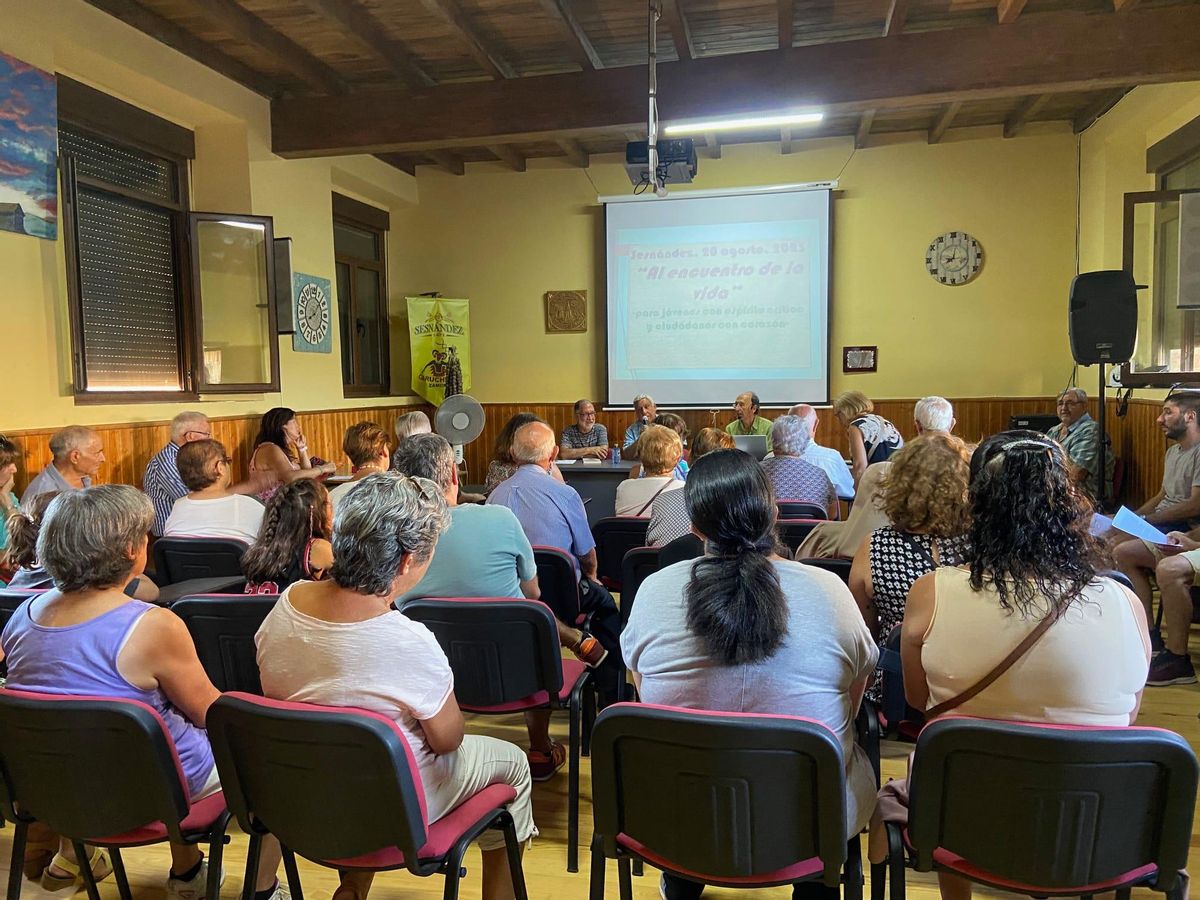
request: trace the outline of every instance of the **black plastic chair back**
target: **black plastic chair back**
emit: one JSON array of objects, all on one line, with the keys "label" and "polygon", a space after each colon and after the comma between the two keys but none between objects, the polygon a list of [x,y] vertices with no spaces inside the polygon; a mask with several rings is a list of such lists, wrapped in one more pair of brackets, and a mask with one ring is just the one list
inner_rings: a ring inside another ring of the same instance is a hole
[{"label": "black plastic chair back", "polygon": [[627,552],[622,562],[620,605],[619,611],[622,629],[627,622],[635,601],[638,589],[645,578],[659,569],[660,548],[646,547],[638,547]]},{"label": "black plastic chair back", "polygon": [[598,578],[604,584],[614,590],[621,590],[621,565],[625,555],[629,550],[646,545],[649,522],[649,517],[605,517],[592,524],[591,532],[595,541],[598,564]]},{"label": "black plastic chair back", "polygon": [[271,832],[290,850],[312,860],[323,861],[353,858],[392,846],[403,850],[407,867],[416,866],[417,852],[426,842],[425,800],[408,743],[392,721],[366,711],[284,702],[234,692],[222,695],[208,711],[207,726],[228,806],[246,833]]},{"label": "black plastic chair back", "polygon": [[1014,882],[1054,889],[1098,884],[1152,863],[1158,867],[1157,890],[1171,890],[1187,860],[1197,788],[1198,767],[1195,753],[1181,736],[1161,729],[1061,727],[952,717],[931,723],[920,734],[909,780],[910,804],[909,834],[918,871],[929,871],[939,848],[960,856],[972,866]]},{"label": "black plastic chair back", "polygon": [[463,708],[486,708],[525,699],[541,691],[547,691],[551,705],[556,707],[563,684],[562,659],[553,612],[542,602],[518,599],[445,599],[424,598],[412,600],[404,606],[403,614],[429,628],[446,654],[453,674],[456,698]]},{"label": "black plastic chair back", "polygon": [[559,548],[539,546],[533,547],[541,601],[547,605],[558,619],[565,624],[575,626],[579,624],[580,608],[579,578],[575,562],[570,554]]},{"label": "black plastic chair back", "polygon": [[155,822],[163,822],[172,841],[183,842],[178,825],[188,813],[188,793],[178,758],[161,717],[147,705],[133,700],[84,698],[5,690],[0,692],[0,769],[8,796],[18,805],[22,814],[32,817],[62,836],[77,840],[98,839],[118,835]]},{"label": "black plastic chair back", "polygon": [[784,499],[779,499],[777,505],[780,519],[807,519],[828,520],[828,512],[824,506],[815,503]]},{"label": "black plastic chair back", "polygon": [[196,647],[197,653],[208,677],[220,692],[238,691],[262,695],[254,637],[265,618],[275,606],[279,595],[201,595],[185,597],[172,605],[171,610],[184,621]]},{"label": "black plastic chair back", "polygon": [[848,585],[853,560],[846,558],[805,558],[798,561],[806,565],[832,572]]},{"label": "black plastic chair back", "polygon": [[816,526],[822,523],[823,519],[803,518],[801,519],[779,519],[776,524],[778,536],[783,543],[794,553]]},{"label": "black plastic chair back", "polygon": [[659,568],[661,569],[682,561],[698,558],[704,555],[704,548],[703,543],[698,537],[689,533],[673,540],[662,547],[659,554]]},{"label": "black plastic chair back", "polygon": [[248,547],[243,543],[232,539],[202,538],[159,538],[155,541],[153,550],[156,580],[162,585],[171,584],[192,579],[242,575],[241,560]]},{"label": "black plastic chair back", "polygon": [[32,591],[4,589],[0,591],[0,632],[5,627],[18,607],[28,599],[45,591],[34,590]]},{"label": "black plastic chair back", "polygon": [[592,768],[595,827],[607,856],[616,856],[617,835],[626,835],[676,870],[710,877],[712,881],[763,875],[818,856],[824,862],[823,883],[836,886],[847,851],[845,776],[840,738],[820,724],[799,718],[704,712],[638,704],[618,704],[607,708],[597,719],[592,738]]}]

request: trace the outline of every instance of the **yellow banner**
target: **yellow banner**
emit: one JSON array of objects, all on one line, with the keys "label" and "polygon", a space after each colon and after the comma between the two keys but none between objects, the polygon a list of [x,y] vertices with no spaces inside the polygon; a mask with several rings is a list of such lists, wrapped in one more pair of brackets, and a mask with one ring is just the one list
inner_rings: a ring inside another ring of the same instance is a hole
[{"label": "yellow banner", "polygon": [[438,405],[448,396],[467,392],[471,386],[469,300],[420,297],[407,297],[412,367],[412,389],[433,405]]}]

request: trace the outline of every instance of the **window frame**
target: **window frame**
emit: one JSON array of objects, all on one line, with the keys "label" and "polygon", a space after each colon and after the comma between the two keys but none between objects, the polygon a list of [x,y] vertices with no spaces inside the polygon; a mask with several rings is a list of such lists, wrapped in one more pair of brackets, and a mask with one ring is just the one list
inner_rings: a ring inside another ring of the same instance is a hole
[{"label": "window frame", "polygon": [[[357,311],[357,270],[363,269],[375,272],[379,278],[379,319],[380,323],[379,360],[380,382],[365,383],[361,381],[362,367],[361,344],[355,327],[350,329],[351,346],[339,348],[343,356],[341,363],[345,364],[345,355],[349,349],[352,381],[347,382],[343,373],[343,396],[347,398],[380,397],[391,396],[390,347],[390,321],[388,313],[387,272],[387,242],[390,229],[390,216],[389,212],[333,191],[332,199],[331,235],[334,239],[335,257],[335,286],[337,281],[336,266],[347,265],[350,271],[348,297],[343,296],[341,289],[337,288],[339,331],[342,304],[347,304],[347,315],[352,322]],[[337,252],[334,228],[337,224],[374,234],[377,244],[379,258],[374,260]]]}]

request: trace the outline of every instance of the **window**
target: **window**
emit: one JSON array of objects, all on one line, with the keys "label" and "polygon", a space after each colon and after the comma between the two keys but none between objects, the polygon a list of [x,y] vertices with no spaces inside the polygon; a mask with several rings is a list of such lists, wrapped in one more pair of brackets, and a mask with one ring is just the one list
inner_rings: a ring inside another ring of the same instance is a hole
[{"label": "window", "polygon": [[333,197],[333,225],[337,287],[338,319],[341,346],[344,392],[346,397],[381,396],[389,394],[390,347],[386,279],[386,233],[391,223],[388,212],[336,193]]},{"label": "window", "polygon": [[61,76],[59,80],[59,141],[74,391],[78,403],[195,398],[198,392],[278,391],[278,360],[273,307],[265,301],[272,278],[270,219],[219,214],[188,214],[188,162],[195,155],[192,132]]},{"label": "window", "polygon": [[[1136,283],[1145,286],[1139,293],[1138,339],[1134,360],[1122,369],[1122,384],[1135,387],[1166,386],[1179,382],[1200,379],[1200,309],[1180,305],[1180,280],[1189,264],[1181,255],[1181,199],[1200,192],[1200,118],[1156,144],[1147,151],[1147,171],[1155,174],[1159,190],[1126,194],[1123,236],[1123,267],[1132,272]],[[1200,233],[1194,224],[1188,234]]]}]

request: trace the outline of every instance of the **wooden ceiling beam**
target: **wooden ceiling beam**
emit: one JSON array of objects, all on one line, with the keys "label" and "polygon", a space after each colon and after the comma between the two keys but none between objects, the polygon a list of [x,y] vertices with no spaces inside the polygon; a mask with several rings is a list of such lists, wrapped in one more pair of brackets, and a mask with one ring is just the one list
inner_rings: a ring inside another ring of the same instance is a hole
[{"label": "wooden ceiling beam", "polygon": [[876,112],[874,109],[867,109],[861,114],[855,136],[855,149],[864,149],[871,130]]},{"label": "wooden ceiling beam", "polygon": [[516,74],[510,65],[497,53],[484,42],[457,4],[456,0],[421,0],[423,6],[449,26],[466,45],[470,54],[487,74],[498,79],[513,79]]},{"label": "wooden ceiling beam", "polygon": [[355,0],[304,0],[305,4],[317,14],[337,25],[344,33],[367,50],[407,84],[411,86],[431,86],[436,82],[424,71],[411,53],[398,43],[387,37],[381,24]]},{"label": "wooden ceiling beam", "polygon": [[794,0],[778,0],[778,45],[780,49],[792,48],[794,41],[794,21],[795,17]]},{"label": "wooden ceiling beam", "polygon": [[1073,131],[1077,134],[1083,132],[1117,104],[1133,88],[1129,86],[1123,86],[1103,95],[1091,104],[1080,111],[1073,121]]},{"label": "wooden ceiling beam", "polygon": [[410,157],[405,157],[398,154],[376,154],[376,158],[387,164],[404,172],[415,177],[416,162]]},{"label": "wooden ceiling beam", "polygon": [[276,96],[281,93],[280,85],[265,74],[224,53],[214,46],[195,37],[192,33],[132,0],[87,0],[91,5],[236,82],[266,97]]},{"label": "wooden ceiling beam", "polygon": [[999,24],[1006,25],[1014,23],[1021,14],[1026,4],[1027,0],[999,0],[997,7],[997,16]]},{"label": "wooden ceiling beam", "polygon": [[892,37],[901,34],[904,29],[911,0],[891,0],[885,20],[884,37]]},{"label": "wooden ceiling beam", "polygon": [[949,128],[962,107],[964,101],[953,101],[945,106],[937,118],[932,129],[928,132],[928,144],[935,144],[939,142]]},{"label": "wooden ceiling beam", "polygon": [[538,0],[541,6],[548,16],[560,26],[569,50],[572,56],[582,69],[603,69],[603,63],[592,42],[575,15],[571,5],[571,0]]},{"label": "wooden ceiling beam", "polygon": [[556,144],[562,149],[570,164],[579,168],[588,168],[590,164],[590,156],[576,140],[565,138],[556,140]]},{"label": "wooden ceiling beam", "polygon": [[680,4],[680,0],[662,0],[662,19],[666,24],[671,33],[677,56],[680,61],[689,61],[695,59],[694,45],[689,25]]},{"label": "wooden ceiling beam", "polygon": [[510,145],[497,144],[487,146],[488,151],[492,153],[501,162],[507,165],[516,172],[525,172],[527,168],[527,158]]},{"label": "wooden ceiling beam", "polygon": [[442,170],[452,175],[461,176],[465,174],[465,164],[462,158],[447,150],[427,150],[425,155]]},{"label": "wooden ceiling beam", "polygon": [[1041,94],[1028,97],[1023,100],[1005,122],[1003,129],[1003,137],[1008,138],[1015,137],[1033,116],[1044,107],[1051,98],[1051,94]]},{"label": "wooden ceiling beam", "polygon": [[349,86],[334,69],[322,62],[297,43],[269,26],[261,19],[244,9],[234,0],[194,0],[189,4],[196,13],[211,21],[216,22],[238,40],[272,57],[282,66],[288,69],[321,94],[345,94],[349,92]]},{"label": "wooden ceiling beam", "polygon": [[[907,33],[902,41],[870,39],[698,59],[683,65],[659,65],[660,111],[664,121],[738,115],[792,108],[822,108],[828,116],[1010,97],[1093,90],[1200,79],[1200,4],[1145,9],[1129,16],[1047,13],[1003,27],[985,26]],[[645,70],[639,66],[496,81],[444,84],[418,91],[364,91],[349,98],[284,98],[272,103],[273,150],[283,156],[334,155],[535,140],[566,133],[579,137],[638,127],[645,117]]]}]

